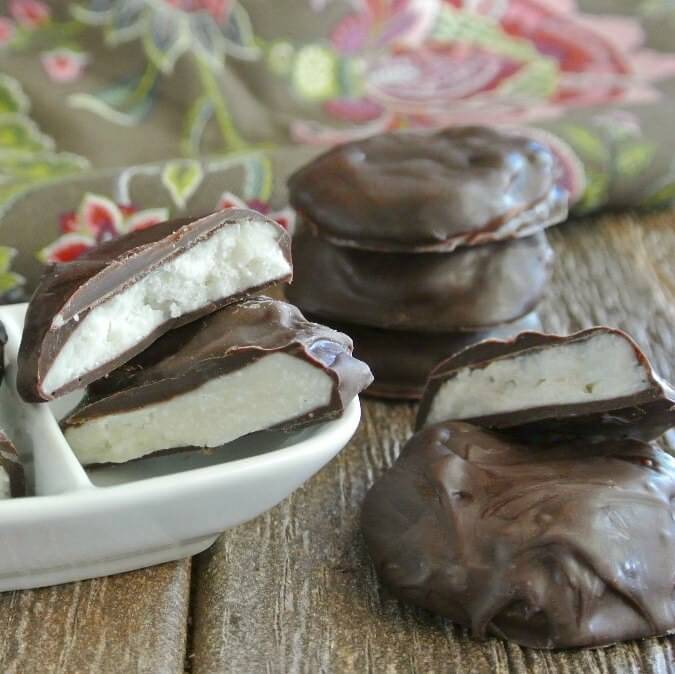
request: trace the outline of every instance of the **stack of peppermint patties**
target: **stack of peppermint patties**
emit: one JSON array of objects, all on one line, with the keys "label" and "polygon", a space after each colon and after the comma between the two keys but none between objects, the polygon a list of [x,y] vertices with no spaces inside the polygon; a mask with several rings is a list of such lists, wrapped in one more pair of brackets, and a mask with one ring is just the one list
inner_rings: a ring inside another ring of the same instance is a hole
[{"label": "stack of peppermint patties", "polygon": [[337,147],[296,172],[289,180],[290,200],[301,216],[294,242],[296,274],[287,296],[305,312],[349,333],[355,340],[355,353],[371,366],[376,379],[367,393],[392,398],[420,398],[429,371],[443,358],[485,338],[510,336],[539,325],[534,309],[542,297],[550,277],[553,254],[543,230],[567,217],[567,192],[559,186],[559,165],[549,149],[527,138],[482,127],[457,127],[434,133],[389,133]]},{"label": "stack of peppermint patties", "polygon": [[247,209],[227,209],[202,218],[171,221],[109,241],[73,262],[48,267],[29,304],[19,355],[17,389],[26,402],[44,402],[86,386],[83,400],[60,422],[66,438],[80,461],[85,465],[123,462],[162,452],[219,446],[251,432],[270,429],[287,430],[337,416],[372,379],[368,366],[352,357],[352,343],[348,336],[306,320],[296,307],[257,294],[274,285],[290,281],[292,274],[290,236],[278,223]]}]

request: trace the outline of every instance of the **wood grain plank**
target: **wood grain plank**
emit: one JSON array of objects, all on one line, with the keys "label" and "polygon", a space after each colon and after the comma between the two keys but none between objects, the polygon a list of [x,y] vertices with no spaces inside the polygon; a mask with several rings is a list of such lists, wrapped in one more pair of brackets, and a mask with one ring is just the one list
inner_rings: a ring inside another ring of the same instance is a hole
[{"label": "wood grain plank", "polygon": [[[327,468],[278,507],[250,523],[225,533],[214,547],[195,560],[194,626],[192,664],[195,674],[225,672],[453,672],[470,674],[548,672],[602,674],[648,673],[663,674],[675,671],[675,638],[654,639],[597,650],[546,653],[491,639],[482,643],[468,638],[465,631],[431,614],[402,605],[379,585],[367,556],[358,526],[359,508],[368,486],[392,463],[411,431],[414,406],[370,401],[365,404],[363,422],[353,441]],[[675,333],[675,245],[674,214],[666,213],[643,217],[625,215],[565,224],[551,234],[558,256],[551,288],[540,309],[546,329],[566,332],[604,322],[628,329],[653,357],[663,373],[672,376]]]},{"label": "wood grain plank", "polygon": [[125,574],[42,589],[0,594],[0,671],[4,674],[81,674],[133,673],[172,674],[184,671],[185,650],[190,588],[190,560],[185,560]]}]

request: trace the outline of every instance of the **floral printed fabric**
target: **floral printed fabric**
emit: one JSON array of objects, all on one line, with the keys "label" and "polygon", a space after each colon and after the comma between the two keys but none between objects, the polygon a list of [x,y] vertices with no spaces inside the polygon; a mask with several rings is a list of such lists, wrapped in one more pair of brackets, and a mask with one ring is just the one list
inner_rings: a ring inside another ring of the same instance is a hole
[{"label": "floral printed fabric", "polygon": [[289,172],[327,146],[389,129],[426,128],[468,123],[510,125],[550,145],[560,158],[577,213],[609,206],[660,206],[675,199],[675,139],[670,112],[675,90],[675,7],[671,0],[615,0],[609,16],[603,0],[257,0],[0,0],[0,293],[32,286],[44,261],[70,259],[104,239],[172,215],[203,212],[224,204],[249,204],[291,226],[293,217],[285,207],[284,182]]},{"label": "floral printed fabric", "polygon": [[307,128],[301,120],[293,125],[299,139],[320,142],[323,135],[339,141],[361,133],[357,125],[369,125],[368,131],[403,126],[440,126],[449,124],[523,122],[561,116],[567,109],[609,102],[645,102],[660,98],[653,83],[675,74],[675,57],[644,48],[645,35],[635,19],[613,16],[594,16],[579,13],[574,3],[561,0],[524,0],[469,2],[465,0],[435,0],[391,2],[366,1],[340,20],[330,32],[328,45],[301,48],[291,76],[299,94],[321,101],[327,116],[352,122],[356,127],[331,135],[329,128]]}]

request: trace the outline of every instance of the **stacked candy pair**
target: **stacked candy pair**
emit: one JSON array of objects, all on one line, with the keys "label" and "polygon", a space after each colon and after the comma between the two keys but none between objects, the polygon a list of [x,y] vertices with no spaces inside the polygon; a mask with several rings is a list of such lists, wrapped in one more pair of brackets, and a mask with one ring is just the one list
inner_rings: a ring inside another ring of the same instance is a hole
[{"label": "stacked candy pair", "polygon": [[110,240],[73,262],[48,266],[28,306],[18,358],[17,391],[26,402],[42,403],[86,387],[84,397],[60,423],[67,441],[82,465],[121,463],[156,454],[220,446],[250,433],[267,429],[290,430],[339,416],[372,378],[368,366],[352,357],[352,340],[330,328],[307,321],[296,307],[258,294],[290,280],[293,272],[289,234],[277,223],[249,209],[228,209],[200,218],[169,221]]},{"label": "stacked candy pair", "polygon": [[301,217],[293,246],[296,263],[294,283],[287,291],[289,298],[307,313],[329,322],[353,337],[357,355],[369,364],[376,378],[368,393],[389,398],[420,398],[428,374],[437,362],[462,348],[491,337],[505,337],[540,326],[535,311],[550,277],[553,255],[543,229],[564,219],[567,213],[567,194],[559,185],[559,169],[553,153],[539,143],[517,135],[481,127],[457,127],[433,134],[389,133],[337,147],[296,172],[289,180],[290,201]]}]

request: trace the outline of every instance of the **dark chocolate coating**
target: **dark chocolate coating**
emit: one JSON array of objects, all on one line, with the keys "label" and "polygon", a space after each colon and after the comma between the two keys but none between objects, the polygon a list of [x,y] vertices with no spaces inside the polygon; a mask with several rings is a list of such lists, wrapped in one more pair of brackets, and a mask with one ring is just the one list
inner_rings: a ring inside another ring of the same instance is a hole
[{"label": "dark chocolate coating", "polygon": [[61,423],[63,429],[82,424],[93,418],[125,412],[164,401],[192,390],[214,378],[242,368],[270,354],[280,352],[302,359],[325,372],[334,381],[330,404],[278,426],[284,430],[339,416],[350,401],[373,380],[366,364],[352,357],[352,341],[347,336],[323,326],[307,321],[295,306],[260,296],[231,305],[165,335],[134,359],[88,387],[86,395],[78,405]]},{"label": "dark chocolate coating", "polygon": [[486,127],[453,127],[432,134],[410,132],[388,133],[336,147],[294,173],[288,181],[291,203],[322,236],[340,245],[380,251],[405,252],[450,251],[461,245],[472,245],[532,234],[565,218],[567,213],[567,192],[556,184],[560,173],[557,161],[549,149],[532,140]]},{"label": "dark chocolate coating", "polygon": [[580,442],[552,447],[523,446],[468,424],[448,422],[427,428],[412,437],[393,466],[372,486],[363,506],[362,523],[367,545],[381,579],[400,597],[470,628],[475,637],[497,636],[534,648],[600,647],[619,641],[664,634],[675,629],[675,520],[672,513],[675,494],[675,460],[662,450],[632,439],[593,444]]},{"label": "dark chocolate coating", "polygon": [[468,348],[438,364],[431,374],[418,411],[416,427],[420,428],[425,425],[434,397],[444,382],[456,375],[458,370],[465,367],[480,368],[498,359],[524,353],[536,349],[554,348],[559,345],[587,340],[600,333],[614,333],[625,339],[631,346],[649,384],[645,391],[634,395],[590,402],[530,408],[462,420],[486,428],[507,430],[511,436],[522,441],[547,442],[568,441],[581,437],[588,441],[600,441],[612,438],[631,438],[649,442],[675,425],[675,390],[655,374],[649,361],[637,344],[625,332],[607,327],[596,327],[566,336],[551,335],[535,332],[525,332],[508,341],[490,340]]},{"label": "dark chocolate coating", "polygon": [[[23,399],[29,402],[42,402],[87,385],[129,360],[166,332],[210,313],[247,295],[261,290],[263,286],[209,304],[197,310],[166,322],[125,353],[62,387],[51,396],[42,389],[41,382],[63,346],[75,329],[81,319],[100,303],[121,292],[159,267],[225,228],[250,217],[263,218],[259,213],[243,209],[228,209],[195,220],[185,219],[173,220],[131,233],[102,244],[73,262],[51,265],[45,270],[28,307],[18,361],[17,389]],[[280,245],[287,259],[291,260],[290,237],[276,222],[266,219],[280,231]],[[52,323],[57,314],[65,321],[61,327],[55,328]],[[289,281],[290,275],[276,282]]]},{"label": "dark chocolate coating", "polygon": [[381,398],[419,400],[422,396],[428,375],[435,366],[450,355],[484,339],[515,335],[523,330],[539,328],[540,322],[536,313],[532,313],[519,320],[484,331],[425,334],[415,332],[391,331],[343,323],[330,322],[333,327],[349,335],[354,341],[354,355],[368,364],[374,374],[374,382],[364,391],[364,395]]},{"label": "dark chocolate coating", "polygon": [[380,253],[336,246],[304,230],[293,238],[294,283],[285,290],[289,300],[313,316],[380,328],[426,332],[448,332],[483,329],[518,319],[531,311],[542,297],[551,274],[553,252],[543,232],[531,237],[460,249],[452,253],[409,254],[401,253]]}]

